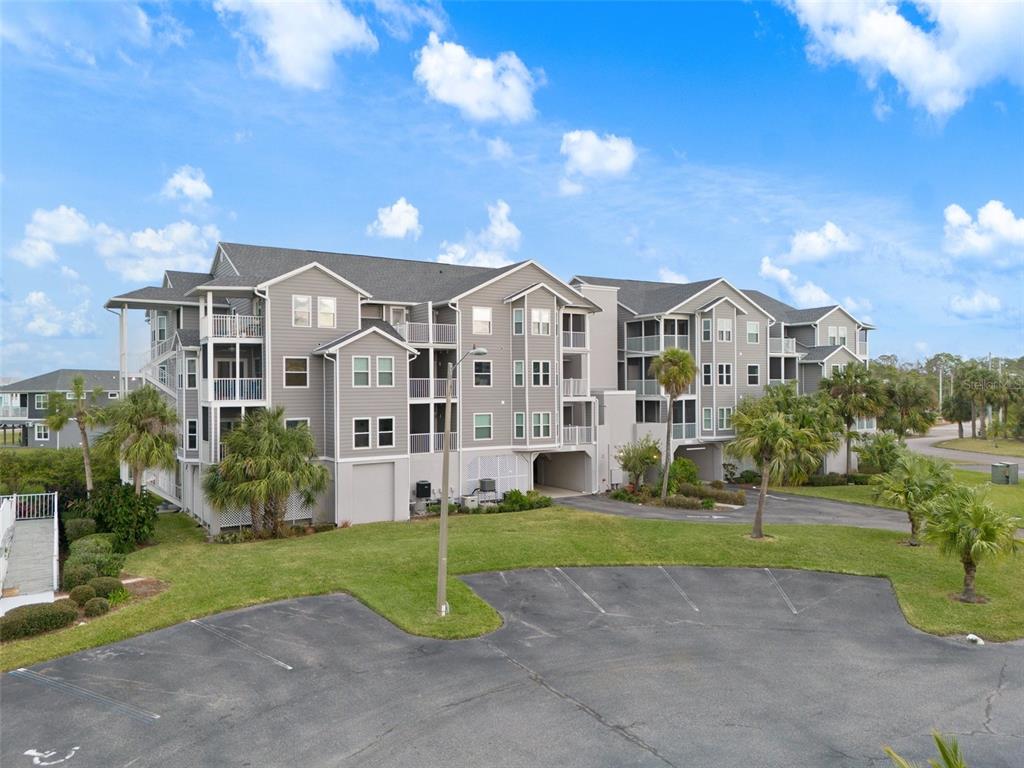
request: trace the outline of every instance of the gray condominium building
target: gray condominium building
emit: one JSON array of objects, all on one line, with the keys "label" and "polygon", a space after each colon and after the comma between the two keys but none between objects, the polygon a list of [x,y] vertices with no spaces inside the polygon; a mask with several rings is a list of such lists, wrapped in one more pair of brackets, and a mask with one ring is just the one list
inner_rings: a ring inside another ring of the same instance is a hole
[{"label": "gray condominium building", "polygon": [[[331,472],[330,489],[312,510],[291,502],[287,517],[339,524],[408,519],[418,488],[429,482],[432,497],[440,496],[445,371],[456,362],[450,442],[453,451],[450,490],[455,497],[548,487],[593,493],[623,481],[614,457],[617,447],[646,433],[663,440],[667,417],[673,421],[673,453],[694,459],[707,479],[722,476],[723,444],[732,438],[732,411],[743,396],[756,395],[770,382],[792,381],[808,392],[837,366],[866,363],[868,326],[838,306],[798,310],[755,291],[741,291],[722,278],[684,285],[578,276],[566,283],[534,260],[490,268],[225,243],[220,243],[208,273],[167,272],[161,284],[110,298],[107,307],[121,314],[121,380],[128,380],[128,311],[143,311],[150,330],[150,350],[140,375],[174,403],[180,416],[178,464],[174,472],[152,471],[148,487],[197,517],[213,532],[248,522],[245,510],[214,512],[202,493],[202,474],[223,455],[223,438],[252,408],[284,407],[287,426],[307,425],[314,436],[319,461]],[[691,351],[698,364],[698,379],[669,415],[666,400],[648,371],[651,358],[672,345]]]}]

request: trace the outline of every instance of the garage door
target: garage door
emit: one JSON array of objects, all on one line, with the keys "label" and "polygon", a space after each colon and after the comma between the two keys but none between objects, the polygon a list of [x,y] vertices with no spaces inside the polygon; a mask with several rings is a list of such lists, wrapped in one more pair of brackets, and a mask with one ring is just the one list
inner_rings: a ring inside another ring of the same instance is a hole
[{"label": "garage door", "polygon": [[394,462],[383,462],[385,463],[361,464],[353,466],[352,522],[389,521],[394,519],[395,502],[394,497]]}]

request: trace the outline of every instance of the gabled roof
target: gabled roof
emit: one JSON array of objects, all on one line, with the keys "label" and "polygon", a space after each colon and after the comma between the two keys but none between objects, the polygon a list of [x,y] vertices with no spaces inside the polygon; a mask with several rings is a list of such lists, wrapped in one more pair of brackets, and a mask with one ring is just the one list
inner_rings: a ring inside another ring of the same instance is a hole
[{"label": "gabled roof", "polygon": [[72,378],[79,375],[83,376],[85,380],[85,389],[87,393],[98,387],[105,390],[117,390],[119,386],[119,372],[115,370],[96,370],[58,369],[53,371],[8,384],[0,387],[0,391],[5,392],[45,393],[53,391],[72,391]]},{"label": "gabled roof", "polygon": [[406,342],[392,325],[382,320],[374,319],[362,319],[362,328],[350,332],[338,338],[320,345],[313,350],[314,353],[320,354],[348,344],[371,333],[378,334],[403,347],[414,354],[418,354],[417,350]]},{"label": "gabled roof", "polygon": [[503,303],[510,303],[538,289],[543,288],[560,300],[563,304],[570,304],[571,302],[544,282],[538,282],[531,285],[508,296],[503,299]]},{"label": "gabled roof", "polygon": [[637,315],[651,315],[665,313],[690,299],[701,291],[717,282],[720,278],[712,279],[690,283],[666,283],[651,281],[632,280],[580,275],[573,278],[585,284],[619,288],[618,302]]},{"label": "gabled roof", "polygon": [[840,350],[844,350],[856,359],[856,355],[844,345],[830,345],[810,347],[804,347],[801,345],[802,350],[806,350],[806,352],[799,362],[802,363],[821,363],[826,361]]},{"label": "gabled roof", "polygon": [[724,302],[727,302],[733,305],[737,311],[743,314],[748,314],[748,312],[744,309],[735,301],[731,298],[727,296],[721,296],[698,308],[696,311],[701,313],[709,311],[718,305]]},{"label": "gabled roof", "polygon": [[805,325],[817,322],[834,309],[842,307],[835,304],[826,306],[800,309],[787,304],[760,291],[752,289],[743,289],[743,293],[747,294],[751,299],[760,304],[775,316],[777,320],[788,325]]},{"label": "gabled roof", "polygon": [[178,329],[174,332],[183,348],[194,348],[200,346],[200,333],[198,329]]}]

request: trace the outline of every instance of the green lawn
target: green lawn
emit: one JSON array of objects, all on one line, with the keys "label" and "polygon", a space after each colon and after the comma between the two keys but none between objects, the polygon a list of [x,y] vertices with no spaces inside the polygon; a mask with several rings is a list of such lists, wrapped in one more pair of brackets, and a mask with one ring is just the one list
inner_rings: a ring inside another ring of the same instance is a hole
[{"label": "green lawn", "polygon": [[987,454],[992,454],[1024,458],[1024,441],[1011,439],[985,440],[973,438],[964,438],[941,441],[935,444],[936,447]]},{"label": "green lawn", "polygon": [[[956,482],[974,486],[987,486],[988,496],[995,506],[1005,511],[1024,517],[1024,483],[1020,483],[1016,486],[999,486],[991,485],[988,475],[968,470],[953,469]],[[889,506],[876,500],[874,496],[875,490],[872,486],[834,486],[814,487],[806,486],[777,488],[780,492],[876,506]]]},{"label": "green lawn", "polygon": [[[772,542],[755,542],[747,538],[748,526],[624,518],[555,507],[531,512],[453,517],[451,521],[450,567],[453,574],[547,566],[687,564],[710,566],[786,567],[889,577],[908,622],[936,635],[975,632],[989,640],[1024,638],[1024,557],[986,563],[979,569],[977,589],[993,599],[988,605],[967,605],[949,600],[948,595],[959,590],[962,576],[958,562],[941,557],[933,547],[907,548],[900,533],[835,526],[769,526]],[[410,633],[445,638],[473,637],[500,627],[500,616],[456,577],[448,583],[453,615],[441,620],[433,613],[438,522],[363,525],[294,539],[230,545],[204,543],[201,531],[185,516],[162,516],[158,525],[158,544],[131,554],[125,570],[164,580],[170,587],[162,593],[81,626],[7,644],[0,651],[0,668],[20,667],[227,609],[310,594],[347,592]]]}]

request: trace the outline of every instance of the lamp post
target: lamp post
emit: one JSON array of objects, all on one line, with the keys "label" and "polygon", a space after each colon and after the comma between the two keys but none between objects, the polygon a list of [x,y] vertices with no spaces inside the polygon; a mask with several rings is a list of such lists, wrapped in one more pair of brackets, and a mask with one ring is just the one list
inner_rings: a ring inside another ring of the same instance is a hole
[{"label": "lamp post", "polygon": [[440,519],[436,608],[438,615],[443,617],[449,615],[450,611],[446,596],[448,536],[449,474],[452,383],[454,369],[469,356],[484,356],[488,351],[484,348],[473,347],[454,363],[448,362],[446,374],[446,393],[442,444],[443,448],[442,473],[442,494],[440,512]]}]

